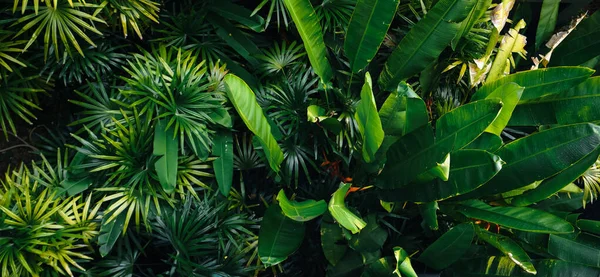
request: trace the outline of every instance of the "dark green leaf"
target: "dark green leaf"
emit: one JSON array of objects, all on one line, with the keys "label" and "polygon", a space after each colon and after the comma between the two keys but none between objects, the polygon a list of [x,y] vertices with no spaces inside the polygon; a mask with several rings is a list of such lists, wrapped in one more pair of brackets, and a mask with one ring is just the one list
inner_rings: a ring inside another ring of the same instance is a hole
[{"label": "dark green leaf", "polygon": [[111,217],[107,216],[104,216],[102,222],[99,233],[98,238],[99,252],[102,257],[104,257],[109,254],[123,230],[124,225],[126,217],[126,213],[121,213],[114,219],[110,222],[105,222]]},{"label": "dark green leaf", "polygon": [[493,233],[481,228],[477,227],[476,229],[476,233],[480,239],[482,239],[496,248],[511,259],[516,265],[520,267],[528,273],[533,274],[537,274],[537,272],[531,261],[531,259],[525,251],[514,241],[508,237],[498,234]]},{"label": "dark green leaf", "polygon": [[323,252],[325,256],[329,263],[335,266],[344,256],[348,249],[348,245],[342,229],[339,224],[335,223],[332,216],[327,212],[323,217],[321,224],[321,228],[320,232],[321,236],[321,244]]},{"label": "dark green leaf", "polygon": [[600,55],[600,40],[598,40],[600,33],[600,13],[596,12],[589,17],[583,20],[559,45],[553,52],[552,57],[549,64],[553,66],[562,65],[580,65],[597,56]]},{"label": "dark green leaf", "polygon": [[[498,116],[486,130],[487,132],[500,136],[503,130],[508,123],[514,110],[518,103],[522,95],[524,88],[519,86],[515,83],[508,83],[501,86],[496,89],[491,93],[484,98],[487,99],[493,99],[497,98],[501,100],[503,104],[502,108]],[[472,97],[471,101],[479,100],[479,98],[483,94],[476,94]]]},{"label": "dark green leaf", "polygon": [[387,231],[379,226],[377,219],[375,215],[369,215],[367,218],[367,224],[365,228],[360,231],[360,233],[353,235],[349,242],[349,246],[353,249],[362,253],[370,252],[374,252],[378,250],[382,247],[386,240],[388,235]]},{"label": "dark green leaf", "polygon": [[502,138],[497,135],[485,132],[486,133],[481,134],[478,138],[463,148],[464,150],[469,149],[484,150],[492,153],[497,151],[503,144]]},{"label": "dark green leaf", "polygon": [[472,8],[467,17],[461,23],[459,30],[454,37],[451,44],[453,50],[456,49],[458,42],[470,32],[473,27],[480,19],[491,6],[492,0],[477,0],[477,2]]},{"label": "dark green leaf", "polygon": [[368,265],[361,277],[398,277],[393,272],[395,267],[393,267],[395,260],[391,257],[384,257]]},{"label": "dark green leaf", "polygon": [[556,22],[558,14],[559,8],[560,0],[544,0],[541,8],[540,15],[536,32],[535,44],[535,48],[538,49],[548,40],[553,33],[556,26]]},{"label": "dark green leaf", "polygon": [[427,228],[432,230],[436,230],[439,228],[437,218],[437,211],[439,208],[439,206],[437,202],[433,201],[434,202],[429,202],[422,204],[419,205],[419,211],[423,220],[421,224],[425,230],[426,227]]},{"label": "dark green leaf", "polygon": [[277,204],[273,204],[267,209],[260,225],[258,248],[258,252],[261,262],[267,267],[279,264],[285,260],[290,255],[297,250],[303,241],[305,230],[303,223],[295,221],[285,216],[280,208]]},{"label": "dark green leaf", "polygon": [[402,136],[413,131],[417,128],[427,124],[428,120],[428,115],[425,103],[412,89],[407,83],[401,82],[396,90],[391,93],[386,100],[379,111],[379,115],[384,133],[388,136]]},{"label": "dark green leaf", "polygon": [[219,190],[223,196],[227,196],[231,188],[233,179],[233,138],[230,131],[219,131],[216,136],[213,142],[213,154],[218,157],[213,162],[213,168],[215,172],[215,177],[219,186]]},{"label": "dark green leaf", "polygon": [[592,235],[584,234],[580,234],[574,239],[570,239],[556,235],[551,235],[548,244],[548,252],[564,261],[576,263],[594,267],[600,268],[600,238]]},{"label": "dark green leaf", "polygon": [[443,269],[449,266],[461,258],[467,251],[471,245],[472,240],[474,236],[474,231],[473,224],[469,223],[465,223],[455,226],[445,233],[432,244],[420,255],[418,260],[424,263],[428,266],[437,270]]},{"label": "dark green leaf", "polygon": [[408,253],[402,248],[400,247],[395,247],[393,248],[394,252],[394,255],[396,259],[396,269],[394,272],[400,276],[414,277],[418,277],[412,266]]},{"label": "dark green leaf", "polygon": [[178,157],[179,145],[179,141],[177,136],[173,136],[173,129],[171,128],[167,129],[167,121],[161,118],[157,123],[155,129],[153,154],[160,157],[156,162],[154,166],[160,183],[165,192],[170,193],[174,191],[177,180]]}]

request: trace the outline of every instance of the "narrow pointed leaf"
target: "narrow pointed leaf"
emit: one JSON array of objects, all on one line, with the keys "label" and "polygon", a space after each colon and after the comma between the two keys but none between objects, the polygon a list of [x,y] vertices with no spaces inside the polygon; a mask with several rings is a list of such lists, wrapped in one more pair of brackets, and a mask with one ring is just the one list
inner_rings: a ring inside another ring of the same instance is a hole
[{"label": "narrow pointed leaf", "polygon": [[276,140],[271,132],[271,127],[263,113],[262,109],[257,103],[255,94],[243,80],[233,74],[227,74],[224,79],[227,95],[236,110],[250,131],[256,135],[256,137],[260,142],[268,160],[270,166],[273,171],[278,172],[283,158],[283,153]]},{"label": "narrow pointed leaf", "polygon": [[381,87],[386,90],[392,90],[400,82],[420,72],[436,59],[449,44],[460,28],[460,22],[466,18],[476,1],[474,0],[441,0],[416,24],[412,27],[408,33],[400,42],[397,47],[392,53],[385,64],[378,81]]},{"label": "narrow pointed leaf", "polygon": [[303,223],[295,221],[287,217],[283,214],[281,208],[276,204],[272,204],[267,210],[261,222],[260,227],[258,245],[258,252],[261,262],[267,267],[279,264],[285,260],[290,255],[297,250],[303,241],[305,230]]},{"label": "narrow pointed leaf", "polygon": [[290,218],[296,221],[303,222],[311,220],[323,214],[327,209],[327,203],[322,200],[317,201],[313,200],[308,200],[300,202],[292,201],[289,200],[282,189],[278,194],[277,199],[282,210],[285,215]]},{"label": "narrow pointed leaf", "polygon": [[556,235],[550,235],[548,243],[548,252],[560,259],[566,261],[585,265],[597,268],[600,268],[600,238],[596,236],[585,234],[579,234],[575,239],[571,239]]},{"label": "narrow pointed leaf", "polygon": [[346,56],[350,62],[352,72],[356,73],[365,67],[375,55],[384,39],[390,25],[395,15],[399,0],[359,0],[356,5],[349,23],[344,44],[344,49]]},{"label": "narrow pointed leaf", "polygon": [[520,101],[530,100],[542,97],[548,95],[556,94],[569,89],[579,84],[587,79],[594,71],[590,69],[582,67],[555,67],[553,68],[541,69],[524,71],[508,75],[492,82],[488,82],[476,92],[479,99],[484,99],[490,94],[498,88],[508,83],[512,82],[524,88]]},{"label": "narrow pointed leaf", "polygon": [[122,213],[109,223],[104,222],[110,217],[105,216],[101,225],[98,237],[99,252],[102,257],[104,257],[109,254],[122,232],[126,217],[126,213]]},{"label": "narrow pointed leaf", "polygon": [[352,184],[344,184],[334,193],[328,205],[328,209],[331,214],[336,221],[345,228],[349,230],[354,234],[358,233],[366,226],[366,222],[361,218],[353,213],[347,208],[344,200],[347,192]]},{"label": "narrow pointed leaf", "polygon": [[470,32],[473,27],[477,22],[485,13],[491,6],[492,0],[477,0],[476,3],[471,10],[466,18],[461,22],[459,30],[456,34],[452,41],[451,45],[453,50],[455,49],[459,41]]},{"label": "narrow pointed leaf", "polygon": [[540,15],[536,32],[535,44],[535,48],[538,49],[547,42],[547,41],[553,33],[555,28],[558,15],[560,0],[544,0],[541,8]]},{"label": "narrow pointed leaf", "polygon": [[227,196],[231,188],[233,179],[233,138],[230,131],[219,131],[216,136],[213,142],[213,155],[218,156],[213,162],[213,168],[215,172],[215,177],[222,195]]},{"label": "narrow pointed leaf", "polygon": [[323,35],[319,19],[310,1],[308,0],[283,0],[285,6],[293,20],[304,44],[310,62],[315,72],[321,79],[324,84],[329,81],[333,75],[331,67],[327,58],[327,50],[323,39]]},{"label": "narrow pointed leaf", "polygon": [[467,251],[471,245],[474,235],[474,231],[473,224],[469,223],[464,223],[455,226],[445,233],[429,246],[424,251],[418,258],[419,261],[434,269],[439,270],[446,268],[461,258]]},{"label": "narrow pointed leaf", "polygon": [[[531,208],[523,207],[493,207],[481,201],[475,200],[470,200],[461,203],[458,208],[461,213],[470,218],[478,219],[503,226],[512,229],[540,233],[572,233],[574,230],[572,225],[568,222],[552,214]],[[534,218],[537,220],[532,220]]]},{"label": "narrow pointed leaf", "polygon": [[165,192],[170,193],[174,191],[176,185],[177,179],[178,156],[179,146],[179,141],[177,137],[173,137],[173,132],[172,128],[167,129],[167,120],[158,120],[155,130],[153,154],[160,157],[156,162],[154,166],[160,183]]},{"label": "narrow pointed leaf", "polygon": [[365,76],[365,83],[362,88],[361,93],[361,99],[357,106],[357,110],[355,116],[359,131],[361,134],[363,144],[362,147],[362,155],[364,160],[369,164],[375,158],[375,154],[383,142],[384,137],[384,133],[377,109],[374,96],[372,90],[372,84],[370,74],[367,72]]},{"label": "narrow pointed leaf", "polygon": [[493,233],[479,227],[476,228],[476,233],[479,238],[485,241],[499,250],[511,259],[511,261],[528,273],[533,274],[538,274],[528,255],[517,243],[508,237],[498,234]]},{"label": "narrow pointed leaf", "polygon": [[[469,259],[458,263],[450,269],[443,272],[442,277],[477,277],[500,276],[527,277],[535,276],[526,272],[520,268],[507,256],[492,256],[492,257]],[[593,276],[596,277],[600,276],[600,269],[590,267],[575,263],[558,260],[547,259],[545,260],[534,260],[533,264],[537,271],[537,276],[552,277],[574,276],[581,277]]]}]

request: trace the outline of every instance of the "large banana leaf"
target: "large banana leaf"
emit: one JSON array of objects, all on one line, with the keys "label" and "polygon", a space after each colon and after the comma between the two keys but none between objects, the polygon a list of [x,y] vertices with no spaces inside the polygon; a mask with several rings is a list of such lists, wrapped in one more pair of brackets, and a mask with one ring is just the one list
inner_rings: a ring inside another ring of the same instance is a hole
[{"label": "large banana leaf", "polygon": [[400,202],[406,201],[419,202],[426,202],[442,200],[472,191],[486,182],[499,172],[502,167],[503,162],[500,157],[481,150],[459,150],[451,154],[450,172],[448,181],[444,181],[437,179],[427,183],[413,186],[411,185],[392,190],[381,190],[379,193],[379,198],[385,201]]},{"label": "large banana leaf", "polygon": [[485,241],[499,250],[504,254],[510,258],[514,263],[528,273],[533,274],[538,274],[528,254],[514,241],[508,237],[490,232],[479,227],[476,228],[476,233],[479,238]]},{"label": "large banana leaf", "polygon": [[287,197],[283,189],[278,193],[277,199],[282,210],[285,215],[293,220],[303,222],[311,220],[323,214],[327,209],[327,204],[322,200],[318,201],[312,200],[307,200],[302,202],[290,201]]},{"label": "large banana leaf", "polygon": [[527,191],[522,194],[515,197],[510,201],[511,204],[517,206],[525,206],[530,205],[548,198],[556,193],[575,180],[594,164],[600,154],[600,148],[598,148],[594,151],[593,151],[580,160],[570,166],[566,169],[539,184],[535,189]]},{"label": "large banana leaf", "polygon": [[357,105],[357,110],[355,116],[359,131],[362,138],[362,158],[369,164],[375,157],[375,155],[382,143],[384,138],[384,133],[373,94],[371,77],[368,71],[365,76],[365,83],[362,88],[361,93],[361,99]]},{"label": "large banana leaf", "polygon": [[507,227],[512,229],[540,233],[572,233],[574,230],[572,225],[568,222],[552,214],[536,209],[524,207],[493,207],[479,200],[470,200],[461,203],[458,207],[458,210],[467,217],[481,220]]},{"label": "large banana leaf", "polygon": [[379,115],[384,133],[391,136],[397,136],[399,137],[411,132],[417,128],[427,124],[428,120],[428,115],[425,103],[413,90],[410,85],[402,81],[398,86],[396,90],[391,93],[386,100],[379,111]]},{"label": "large banana leaf", "polygon": [[484,99],[496,89],[505,84],[513,82],[524,88],[521,99],[521,101],[532,100],[543,96],[555,94],[569,89],[586,80],[594,71],[588,68],[582,67],[556,67],[552,68],[524,71],[508,75],[492,82],[488,82],[477,91],[478,99]]},{"label": "large banana leaf", "polygon": [[386,155],[387,161],[385,166],[376,180],[376,185],[382,189],[392,189],[399,188],[408,184],[422,174],[444,162],[447,154],[451,151],[454,144],[455,135],[449,135],[443,139],[434,141],[433,132],[430,125],[427,124],[402,137],[389,148]]},{"label": "large banana leaf", "polygon": [[473,102],[459,107],[445,114],[438,119],[436,123],[436,140],[438,141],[447,139],[455,136],[456,138],[454,145],[454,149],[460,149],[475,140],[478,136],[484,132],[497,117],[503,107],[498,98],[493,99],[486,99]]},{"label": "large banana leaf", "polygon": [[233,179],[233,139],[230,131],[219,131],[213,142],[213,155],[218,156],[213,162],[213,167],[215,174],[215,178],[219,187],[219,190],[223,196],[227,196],[231,188]]},{"label": "large banana leaf", "polygon": [[331,67],[327,58],[327,52],[319,19],[310,1],[311,0],[282,0],[293,20],[301,37],[309,59],[314,71],[321,79],[325,83],[329,81],[333,75]]},{"label": "large banana leaf", "polygon": [[596,236],[585,234],[579,234],[575,239],[571,239],[556,235],[550,235],[548,243],[548,252],[560,259],[566,261],[585,265],[593,267],[600,268],[600,238]]},{"label": "large banana leaf", "polygon": [[345,228],[349,230],[354,234],[358,233],[362,229],[366,226],[366,222],[361,218],[353,213],[347,208],[344,200],[347,192],[352,184],[344,184],[334,193],[328,205],[328,209],[331,214],[336,221]]},{"label": "large banana leaf", "polygon": [[399,0],[359,0],[356,5],[349,23],[344,44],[344,49],[345,53],[348,58],[352,72],[357,72],[364,68],[374,57],[384,39],[390,25],[395,15]]},{"label": "large banana leaf", "polygon": [[349,247],[348,246],[346,238],[344,236],[344,231],[340,225],[334,222],[333,218],[328,212],[322,217],[320,233],[321,237],[321,246],[324,255],[327,260],[330,264],[334,266],[343,258]]},{"label": "large banana leaf", "polygon": [[600,126],[583,123],[578,124],[556,127],[518,139],[506,145],[495,153],[503,159],[506,163],[498,174],[488,182],[473,192],[460,196],[461,199],[466,199],[506,192],[529,185],[536,181],[545,179],[562,171],[580,160],[600,146]]},{"label": "large banana leaf", "polygon": [[374,252],[380,250],[386,240],[388,236],[387,230],[380,227],[377,222],[377,218],[375,214],[372,214],[367,216],[367,224],[365,228],[360,231],[360,233],[353,235],[349,242],[349,246],[353,249],[362,253]]},{"label": "large banana leaf", "polygon": [[[503,104],[502,109],[499,115],[485,131],[499,136],[508,123],[514,110],[518,103],[522,95],[524,88],[519,86],[515,83],[508,83],[501,86],[496,89],[491,93],[484,98],[487,99],[492,99],[496,98],[501,99]],[[475,101],[480,99],[483,94],[476,94],[472,97],[471,101]]]},{"label": "large banana leaf", "polygon": [[427,248],[424,251],[417,259],[433,269],[440,270],[446,268],[461,258],[467,251],[471,245],[472,240],[474,236],[474,231],[473,224],[469,223],[464,223],[455,226],[445,233]]},{"label": "large banana leaf", "polygon": [[[503,144],[502,138],[498,135],[486,132],[482,134],[475,140],[468,145],[462,149],[471,149],[484,150],[492,153],[497,151]],[[502,109],[501,112],[502,114]]]},{"label": "large banana leaf", "polygon": [[170,193],[174,191],[177,180],[178,157],[179,145],[179,141],[176,135],[174,138],[172,128],[167,129],[167,121],[163,119],[157,121],[155,128],[154,140],[153,145],[153,154],[160,157],[156,162],[154,166],[160,183],[165,192]]},{"label": "large banana leaf", "polygon": [[460,29],[460,22],[467,17],[477,0],[441,0],[416,24],[411,28],[407,35],[403,38],[387,60],[382,71],[378,82],[383,89],[390,90],[394,89],[399,82],[408,78],[421,71],[438,58],[441,53],[448,45]]},{"label": "large banana leaf", "polygon": [[280,165],[283,160],[283,153],[276,140],[271,132],[271,127],[268,122],[256,100],[255,94],[243,80],[236,76],[228,73],[224,78],[226,86],[226,92],[229,99],[240,116],[250,131],[255,134],[260,142],[268,160],[271,169],[278,173]]},{"label": "large banana leaf", "polygon": [[456,49],[457,44],[463,37],[467,35],[476,23],[485,13],[491,6],[492,0],[477,0],[476,4],[473,7],[466,18],[461,23],[460,28],[453,39],[451,45],[453,50]]},{"label": "large banana leaf", "polygon": [[267,209],[260,225],[258,245],[258,252],[261,262],[267,267],[278,264],[285,260],[291,254],[296,251],[303,241],[305,231],[305,227],[302,222],[295,221],[287,217],[283,214],[281,209],[277,204],[273,204]]},{"label": "large banana leaf", "polygon": [[586,19],[585,19],[565,38],[553,52],[550,64],[554,66],[559,65],[580,65],[597,56],[600,55],[600,40],[597,38],[600,37],[600,13],[596,12]]},{"label": "large banana leaf", "polygon": [[570,89],[555,95],[552,95],[538,99],[528,101],[517,106],[509,123],[510,126],[535,126],[540,125],[563,124],[561,125],[584,122],[594,122],[600,120],[600,109],[596,108],[600,106],[600,77],[593,77],[586,80],[582,83]]},{"label": "large banana leaf", "polygon": [[535,49],[539,49],[551,36],[556,26],[556,22],[558,15],[560,0],[543,0],[543,2],[540,13],[538,24],[536,31],[535,44]]},{"label": "large banana leaf", "polygon": [[423,219],[421,225],[424,229],[426,227],[432,230],[438,230],[439,226],[437,218],[437,210],[439,210],[439,205],[437,202],[433,201],[431,202],[424,203],[418,205],[420,214]]},{"label": "large banana leaf", "polygon": [[[441,277],[480,277],[500,276],[529,277],[533,276],[520,268],[507,256],[491,256],[493,257],[471,259],[458,263],[450,269],[443,272]],[[578,277],[596,277],[600,276],[600,269],[590,267],[574,263],[558,260],[546,259],[548,260],[537,260],[532,263],[537,270],[538,274],[534,276],[554,277],[563,277],[567,276]]]}]

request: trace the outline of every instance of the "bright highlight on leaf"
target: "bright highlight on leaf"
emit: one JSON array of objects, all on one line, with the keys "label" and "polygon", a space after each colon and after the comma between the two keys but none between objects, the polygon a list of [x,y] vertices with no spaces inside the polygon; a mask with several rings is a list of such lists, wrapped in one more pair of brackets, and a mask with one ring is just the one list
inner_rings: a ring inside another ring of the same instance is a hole
[{"label": "bright highlight on leaf", "polygon": [[358,233],[362,229],[367,225],[363,219],[356,215],[347,208],[345,202],[345,197],[351,185],[352,184],[343,184],[333,195],[329,202],[328,209],[331,214],[336,221],[345,228],[349,230],[354,234]]},{"label": "bright highlight on leaf", "polygon": [[277,199],[282,210],[285,215],[290,218],[296,221],[302,222],[309,221],[323,214],[327,209],[327,205],[325,201],[321,200],[317,201],[313,200],[308,200],[300,202],[290,201],[285,194],[284,190],[280,190],[278,194]]}]

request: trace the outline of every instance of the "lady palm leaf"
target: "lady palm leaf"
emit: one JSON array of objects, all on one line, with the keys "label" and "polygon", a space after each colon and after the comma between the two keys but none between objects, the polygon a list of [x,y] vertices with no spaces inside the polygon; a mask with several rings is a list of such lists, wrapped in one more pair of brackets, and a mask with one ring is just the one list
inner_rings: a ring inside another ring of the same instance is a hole
[{"label": "lady palm leaf", "polygon": [[[22,59],[17,56],[15,58],[14,53],[20,53],[24,51],[20,46],[26,43],[26,40],[14,40],[10,38],[13,34],[12,32],[8,31],[4,32],[0,31],[0,67],[4,67],[8,72],[13,72],[13,67],[12,69],[11,64],[15,64],[23,67],[27,66]],[[0,28],[5,29],[4,23],[8,22],[0,19]],[[2,79],[4,75],[0,75],[0,79]]]},{"label": "lady palm leaf", "polygon": [[44,90],[39,88],[31,87],[31,81],[39,78],[36,76],[23,77],[19,72],[14,72],[9,74],[4,78],[0,80],[0,126],[6,138],[8,138],[8,130],[16,134],[16,127],[14,121],[13,116],[19,117],[28,124],[32,124],[32,120],[36,118],[32,111],[34,109],[41,110],[33,100],[34,94],[44,92]]},{"label": "lady palm leaf", "polygon": [[256,57],[264,62],[259,65],[263,77],[273,74],[284,73],[285,75],[286,68],[293,71],[295,66],[301,64],[299,59],[306,55],[303,45],[297,45],[295,41],[290,44],[285,43],[279,44],[275,43],[273,47],[263,52],[265,53]]},{"label": "lady palm leaf", "polygon": [[[69,56],[73,56],[71,46],[83,57],[84,53],[78,42],[77,37],[81,38],[91,45],[95,47],[96,45],[85,32],[85,30],[101,35],[103,34],[93,26],[84,20],[107,24],[105,21],[83,11],[84,8],[89,8],[98,7],[90,4],[74,3],[71,5],[65,0],[58,1],[45,1],[45,6],[40,7],[39,12],[33,13],[19,18],[11,27],[18,25],[24,24],[20,31],[14,36],[17,37],[31,30],[31,37],[25,46],[23,51],[27,50],[41,35],[44,39],[44,56],[46,60],[51,45],[54,46],[54,53],[58,59],[60,46],[64,47],[65,51]],[[58,44],[59,36],[63,45]],[[55,2],[56,6],[51,5]]]},{"label": "lady palm leaf", "polygon": [[587,170],[584,173],[580,178],[580,179],[584,187],[583,204],[584,209],[588,201],[592,203],[596,199],[597,199],[600,194],[600,160],[598,160]]},{"label": "lady palm leaf", "polygon": [[[126,38],[128,35],[128,29],[133,30],[141,40],[143,38],[141,29],[146,23],[145,21],[149,20],[158,23],[158,16],[160,3],[149,0],[105,0],[99,4],[98,11],[103,10],[108,12],[108,18],[118,18],[119,24],[116,21],[114,25],[120,25],[123,30],[123,34]],[[118,17],[114,15],[118,13]]]},{"label": "lady palm leaf", "polygon": [[280,29],[282,24],[287,28],[289,24],[290,20],[289,19],[289,15],[285,7],[283,0],[263,0],[255,9],[252,14],[252,16],[261,10],[265,7],[268,7],[268,12],[265,22],[265,28],[268,27],[274,14],[277,22],[277,29]]},{"label": "lady palm leaf", "polygon": [[322,25],[325,32],[330,31],[336,33],[345,31],[348,25],[351,16],[353,11],[356,4],[356,0],[324,0],[319,3],[314,5],[315,11],[319,17]]}]

